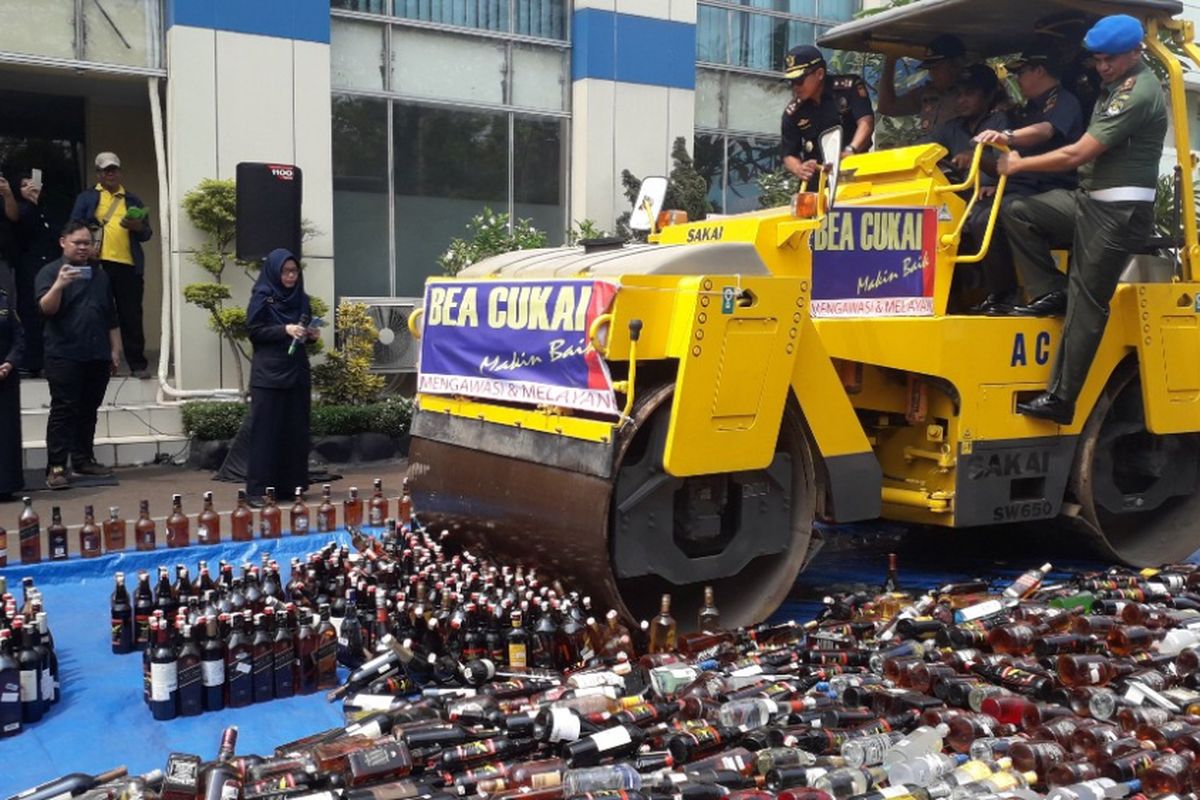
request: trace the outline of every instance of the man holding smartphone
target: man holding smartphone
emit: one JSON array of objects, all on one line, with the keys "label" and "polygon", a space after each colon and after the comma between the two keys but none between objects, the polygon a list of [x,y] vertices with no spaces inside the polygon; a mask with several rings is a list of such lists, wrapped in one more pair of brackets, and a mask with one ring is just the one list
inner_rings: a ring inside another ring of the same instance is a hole
[{"label": "man holding smartphone", "polygon": [[76,474],[107,476],[112,470],[96,461],[93,448],[97,417],[110,377],[119,366],[121,354],[121,333],[110,281],[105,271],[93,268],[88,262],[93,252],[93,236],[85,221],[73,220],[64,227],[60,240],[63,257],[41,268],[36,278],[35,291],[44,321],[44,373],[50,389],[51,404],[46,433],[47,453],[47,487],[53,489],[69,488],[68,461]]}]

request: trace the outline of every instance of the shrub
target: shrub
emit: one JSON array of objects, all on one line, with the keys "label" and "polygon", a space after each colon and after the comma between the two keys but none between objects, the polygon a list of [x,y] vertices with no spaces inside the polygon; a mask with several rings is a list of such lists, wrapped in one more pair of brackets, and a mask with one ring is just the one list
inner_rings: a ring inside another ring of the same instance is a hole
[{"label": "shrub", "polygon": [[368,407],[372,409],[373,421],[371,429],[393,437],[399,437],[408,433],[410,427],[414,403],[409,398],[391,398]]},{"label": "shrub", "polygon": [[467,226],[469,238],[453,238],[446,252],[437,259],[446,276],[453,276],[463,269],[490,256],[521,249],[541,248],[547,246],[547,235],[533,226],[530,219],[517,219],[511,222],[511,231],[509,213],[497,213],[486,207],[482,213],[474,216]]},{"label": "shrub", "polygon": [[183,404],[181,411],[182,420],[185,431],[194,438],[204,441],[232,439],[236,434],[248,409],[247,404],[240,402],[212,401],[192,401]]},{"label": "shrub", "polygon": [[[324,403],[360,405],[372,402],[377,398],[384,385],[384,377],[370,373],[373,349],[378,333],[365,304],[342,301],[338,307],[335,320],[336,348],[326,354],[325,362],[313,367],[313,385]],[[314,314],[318,315],[314,304]]]},{"label": "shrub", "polygon": [[[360,405],[313,404],[309,432],[314,436],[351,435],[372,432],[378,432],[394,438],[401,437],[408,432],[413,410],[413,402],[405,398],[392,398],[377,403]],[[206,441],[232,439],[236,434],[248,409],[247,403],[219,401],[189,401],[182,406],[182,417],[185,431],[197,440]]]}]

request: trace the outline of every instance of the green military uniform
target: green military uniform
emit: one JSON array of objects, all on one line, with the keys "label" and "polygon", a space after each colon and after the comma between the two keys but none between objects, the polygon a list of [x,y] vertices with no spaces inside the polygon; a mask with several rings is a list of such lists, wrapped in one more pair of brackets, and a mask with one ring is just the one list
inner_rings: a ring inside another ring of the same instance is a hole
[{"label": "green military uniform", "polygon": [[[1129,255],[1142,247],[1153,232],[1153,204],[1159,165],[1168,126],[1167,104],[1155,74],[1142,62],[1124,77],[1102,88],[1086,132],[1108,148],[1096,160],[1079,168],[1079,190],[1058,189],[1005,204],[1004,223],[1018,273],[1031,299],[1066,289],[1068,298],[1063,337],[1048,391],[1064,401],[1074,402],[1082,388],[1109,316],[1109,304]],[[1058,271],[1050,250],[1071,247],[1068,276]]]}]

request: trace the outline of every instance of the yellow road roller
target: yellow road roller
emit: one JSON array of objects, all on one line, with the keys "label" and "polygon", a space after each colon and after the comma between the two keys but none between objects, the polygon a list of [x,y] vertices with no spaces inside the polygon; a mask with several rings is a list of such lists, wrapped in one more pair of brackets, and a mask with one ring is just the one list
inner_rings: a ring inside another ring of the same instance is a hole
[{"label": "yellow road roller", "polygon": [[651,617],[663,592],[671,592],[677,619],[694,620],[705,584],[714,586],[726,622],[737,625],[759,622],[775,610],[816,548],[814,521],[892,520],[996,533],[993,526],[1026,523],[1083,531],[1106,558],[1141,566],[1183,558],[1200,547],[1200,289],[1193,273],[1200,264],[1186,101],[1178,52],[1200,65],[1190,25],[1174,0],[921,0],[826,32],[820,43],[845,49],[902,54],[950,30],[979,58],[1016,53],[1027,44],[1034,19],[1057,13],[1079,14],[1088,22],[1108,13],[1133,13],[1147,25],[1147,56],[1161,63],[1170,91],[1182,235],[1131,254],[1071,426],[1020,416],[1014,406],[1045,389],[1060,338],[1061,318],[966,316],[951,300],[955,274],[981,260],[990,243],[995,218],[980,246],[963,244],[964,219],[980,196],[980,149],[965,180],[953,184],[937,166],[947,151],[932,143],[850,156],[830,165],[820,193],[798,194],[792,206],[690,222],[657,211],[664,182],[647,179],[634,210],[635,225],[650,231],[646,242],[595,240],[578,247],[518,251],[487,259],[450,278],[430,279],[414,332],[421,337],[421,363],[409,469],[414,505],[424,523],[451,530],[465,545],[543,567],[580,582],[598,603],[635,620]]}]

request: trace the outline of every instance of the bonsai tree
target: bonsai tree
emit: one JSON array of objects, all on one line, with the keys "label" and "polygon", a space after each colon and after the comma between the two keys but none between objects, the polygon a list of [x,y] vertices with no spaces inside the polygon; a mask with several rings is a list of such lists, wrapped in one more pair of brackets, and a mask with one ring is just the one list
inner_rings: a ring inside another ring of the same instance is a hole
[{"label": "bonsai tree", "polygon": [[324,362],[313,367],[313,383],[321,400],[326,403],[356,405],[362,405],[376,401],[384,386],[384,377],[370,373],[373,345],[378,336],[378,331],[368,312],[366,304],[343,301],[338,306],[335,317],[335,348],[327,352]]}]

